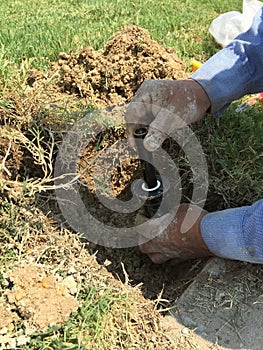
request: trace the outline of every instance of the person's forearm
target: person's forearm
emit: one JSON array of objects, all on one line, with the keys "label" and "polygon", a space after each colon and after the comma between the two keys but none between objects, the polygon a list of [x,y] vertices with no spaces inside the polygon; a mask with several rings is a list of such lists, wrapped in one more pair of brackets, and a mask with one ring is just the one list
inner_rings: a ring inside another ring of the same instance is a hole
[{"label": "person's forearm", "polygon": [[208,214],[204,216],[201,222],[201,235],[209,250],[216,255],[222,257],[235,260],[239,260],[254,263],[263,263],[263,199],[250,206],[246,206],[238,208],[229,209]]},{"label": "person's forearm", "polygon": [[233,101],[247,94],[260,92],[263,91],[263,7],[256,15],[250,29],[246,32],[241,34],[229,44],[206,62],[193,74],[190,77],[200,84],[206,92],[209,97],[211,104],[211,113],[215,114],[219,113]]}]

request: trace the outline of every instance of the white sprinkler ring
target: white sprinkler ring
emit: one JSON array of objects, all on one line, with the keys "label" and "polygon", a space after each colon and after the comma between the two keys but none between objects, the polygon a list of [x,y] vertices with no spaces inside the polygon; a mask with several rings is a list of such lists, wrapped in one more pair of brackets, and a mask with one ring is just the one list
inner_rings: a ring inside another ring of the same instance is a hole
[{"label": "white sprinkler ring", "polygon": [[150,192],[156,190],[161,186],[161,183],[158,179],[157,181],[157,185],[153,188],[149,188],[145,186],[145,182],[142,183],[142,189],[147,192]]}]

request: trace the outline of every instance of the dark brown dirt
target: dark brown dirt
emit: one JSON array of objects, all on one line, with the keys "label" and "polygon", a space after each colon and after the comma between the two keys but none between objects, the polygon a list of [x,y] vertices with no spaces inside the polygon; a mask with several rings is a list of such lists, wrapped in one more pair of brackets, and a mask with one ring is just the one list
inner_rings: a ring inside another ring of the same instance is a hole
[{"label": "dark brown dirt", "polygon": [[1,144],[0,151],[0,182],[1,184],[1,180],[9,178],[9,179],[13,181],[18,180],[21,164],[23,153],[20,147],[15,143],[10,140],[9,140],[7,136],[1,135],[0,138],[0,146]]},{"label": "dark brown dirt", "polygon": [[[88,211],[101,222],[117,227],[128,227],[133,226],[137,211],[129,214],[119,214],[101,204],[100,200],[96,197],[94,189],[94,177],[101,177],[100,183],[105,184],[105,179],[110,178],[110,188],[102,186],[100,189],[104,196],[108,197],[115,196],[123,201],[128,200],[132,197],[131,189],[130,185],[134,180],[142,177],[142,172],[140,168],[140,164],[137,158],[137,153],[129,148],[125,149],[111,148],[111,151],[104,154],[106,148],[112,146],[119,140],[125,138],[125,133],[124,129],[108,129],[107,135],[100,136],[84,150],[80,160],[80,170],[82,174],[81,180],[84,186],[80,188],[82,199]],[[162,298],[166,300],[163,304],[167,306],[172,304],[183,291],[184,291],[204,265],[205,260],[188,261],[176,266],[171,262],[160,265],[153,264],[147,256],[142,254],[138,248],[116,249],[112,249],[90,244],[89,246],[92,252],[97,252],[96,257],[98,262],[103,265],[106,259],[108,263],[106,268],[117,278],[125,282],[128,276],[130,283],[135,286],[142,283],[141,290],[146,298],[156,299],[161,292]],[[185,169],[182,168],[184,201],[191,196],[192,187],[189,186],[191,175],[185,164]],[[178,155],[178,147],[170,139],[165,145],[166,149],[174,160]],[[127,157],[127,160],[120,161],[120,156]],[[114,164],[114,169],[112,172],[112,164]]]}]

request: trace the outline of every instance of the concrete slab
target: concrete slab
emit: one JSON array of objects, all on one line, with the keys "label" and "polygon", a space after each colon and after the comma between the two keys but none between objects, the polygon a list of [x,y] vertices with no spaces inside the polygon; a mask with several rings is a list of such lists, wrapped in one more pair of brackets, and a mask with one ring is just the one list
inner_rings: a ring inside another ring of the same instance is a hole
[{"label": "concrete slab", "polygon": [[214,258],[209,260],[205,267],[179,299],[171,314],[178,322],[189,328],[206,340],[219,345],[227,349],[258,350],[263,350],[263,266],[223,260],[224,259]]}]

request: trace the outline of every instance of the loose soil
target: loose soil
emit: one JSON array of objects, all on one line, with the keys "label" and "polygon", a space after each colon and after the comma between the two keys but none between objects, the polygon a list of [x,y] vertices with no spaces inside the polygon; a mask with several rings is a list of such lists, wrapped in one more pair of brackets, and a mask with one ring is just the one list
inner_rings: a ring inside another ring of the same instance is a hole
[{"label": "loose soil", "polygon": [[[17,129],[18,119],[20,123],[20,130],[27,133],[27,129],[36,123],[45,131],[52,132],[57,144],[61,139],[61,133],[69,127],[57,112],[67,108],[75,110],[80,101],[85,108],[92,106],[104,107],[129,102],[141,84],[146,79],[174,79],[186,77],[185,64],[179,60],[172,48],[165,48],[151,39],[147,31],[134,25],[123,29],[110,39],[102,50],[96,52],[92,47],[84,48],[77,54],[61,53],[59,61],[54,63],[51,70],[45,73],[34,70],[29,71],[23,97],[15,96],[12,91],[5,97],[12,100],[12,108],[1,107],[1,135],[6,131],[4,120],[8,120],[9,126]],[[110,249],[90,243],[87,247],[89,253],[96,253],[96,261],[116,279],[134,286],[140,285],[143,296],[148,299],[159,299],[159,308],[171,306],[191,282],[203,266],[205,260],[188,261],[175,266],[170,261],[159,266],[154,264],[136,248],[122,249]],[[11,329],[19,314],[29,327],[33,327],[38,330],[44,329],[50,324],[50,317],[45,316],[52,314],[52,324],[59,324],[65,320],[72,311],[76,310],[78,305],[67,286],[39,267],[26,266],[8,274],[8,279],[13,283],[7,295],[8,306],[0,299],[0,308],[5,316],[5,329]],[[134,219],[134,215],[115,215],[100,204],[94,193],[94,182],[91,175],[95,166],[104,172],[111,166],[112,160],[116,162],[111,179],[111,189],[117,198],[128,199],[131,195],[129,185],[133,179],[141,176],[138,159],[128,148],[122,151],[127,154],[127,161],[118,162],[118,152],[113,152],[110,158],[101,158],[100,162],[82,174],[82,197],[91,212],[105,222],[123,227]],[[14,201],[16,188],[12,181],[22,182],[20,178],[26,172],[33,180],[41,175],[41,165],[29,163],[30,150],[17,138],[1,136],[0,161],[0,182],[3,186],[5,197]],[[83,150],[80,160],[79,169],[83,170],[98,154],[102,150],[104,145],[112,144],[125,136],[124,128],[110,128],[107,134],[100,135]],[[162,338],[158,338],[159,344],[154,348],[181,349],[193,348],[189,341],[189,334],[182,335],[180,326],[176,325],[177,333],[173,335],[176,340],[176,347],[162,347]],[[183,197],[191,199],[191,181],[189,177],[190,169],[186,167],[181,169],[184,180]],[[46,196],[47,202],[43,205],[43,192],[41,209],[48,212],[51,207],[54,218],[60,220],[56,203],[50,199],[50,195]],[[178,147],[169,140],[165,146],[175,160],[178,155]],[[67,119],[70,126],[74,121],[74,114],[64,112],[63,117]],[[49,300],[53,300],[53,310],[44,309],[43,299],[50,305]],[[141,332],[152,332],[153,327],[142,327]],[[200,348],[208,349],[209,345],[200,342]],[[44,138],[45,150],[51,139]],[[212,203],[215,197],[212,193],[207,201]],[[13,314],[11,305],[16,308],[17,313]],[[147,320],[146,310],[142,316]],[[162,329],[169,329],[166,323]],[[140,312],[137,304],[135,312]],[[195,338],[195,345],[200,341]],[[53,156],[57,153],[55,146]],[[137,296],[137,289],[133,294]]]},{"label": "loose soil", "polygon": [[[151,39],[147,30],[135,25],[131,25],[116,33],[108,42],[102,50],[96,51],[91,47],[85,48],[75,55],[61,52],[59,61],[53,64],[53,69],[47,74],[34,70],[30,72],[28,79],[28,84],[33,87],[38,88],[41,84],[49,82],[47,88],[52,89],[69,94],[75,94],[81,98],[87,103],[98,106],[107,106],[124,102],[129,102],[143,81],[149,79],[178,79],[186,76],[185,68],[185,64],[179,60],[176,54],[172,48],[165,48],[155,41]],[[55,85],[50,82],[52,79],[56,81]]]}]

